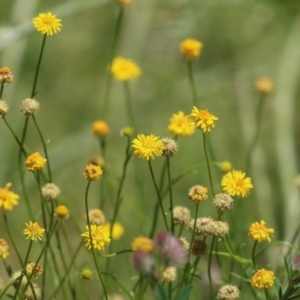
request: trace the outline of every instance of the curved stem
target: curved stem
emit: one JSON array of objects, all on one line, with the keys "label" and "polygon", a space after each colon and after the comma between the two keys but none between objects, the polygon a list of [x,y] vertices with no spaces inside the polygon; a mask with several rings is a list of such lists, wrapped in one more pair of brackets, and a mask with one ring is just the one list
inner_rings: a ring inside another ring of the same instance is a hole
[{"label": "curved stem", "polygon": [[173,218],[173,202],[172,185],[170,169],[170,157],[168,157],[166,158],[167,162],[167,166],[168,182],[169,187],[170,203],[170,209],[169,207],[170,212],[171,230],[172,234],[174,234],[174,226],[175,226]]},{"label": "curved stem", "polygon": [[210,164],[207,152],[206,145],[206,136],[204,132],[203,133],[203,143],[205,156],[208,170],[209,179],[212,192],[214,198],[215,196],[214,187],[213,187],[211,171],[210,166]]}]

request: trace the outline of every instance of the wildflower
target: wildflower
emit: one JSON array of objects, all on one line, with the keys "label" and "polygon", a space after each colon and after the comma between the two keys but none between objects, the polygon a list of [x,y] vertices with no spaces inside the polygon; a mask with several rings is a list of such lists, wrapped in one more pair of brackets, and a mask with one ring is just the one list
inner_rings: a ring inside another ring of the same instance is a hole
[{"label": "wildflower", "polygon": [[213,205],[217,210],[219,213],[223,213],[233,208],[234,202],[234,201],[230,196],[225,193],[221,193],[216,195],[213,201]]},{"label": "wildflower", "polygon": [[88,226],[86,226],[86,231],[80,235],[84,237],[84,243],[86,248],[91,249],[93,243],[93,248],[96,250],[100,251],[104,249],[106,245],[108,245],[111,241],[110,234],[108,228],[102,225],[92,225],[90,226],[92,241],[92,245],[91,242],[90,235]]},{"label": "wildflower", "polygon": [[5,67],[0,68],[0,83],[8,84],[13,82],[14,77],[10,69],[10,68],[5,66]]},{"label": "wildflower", "polygon": [[103,213],[100,209],[93,209],[89,211],[89,218],[90,224],[97,225],[102,225],[106,222],[105,217]]},{"label": "wildflower", "polygon": [[124,300],[124,296],[123,298],[120,294],[110,294],[112,295],[108,295],[108,300]]},{"label": "wildflower", "polygon": [[[121,223],[117,222],[115,222],[113,226],[112,235],[112,239],[116,240],[121,238],[124,234],[124,228]],[[110,233],[111,229],[111,223],[107,223],[103,225],[109,230]]]},{"label": "wildflower", "polygon": [[34,292],[34,294],[31,287],[31,286],[28,286],[24,294],[24,299],[29,300],[33,300],[41,298],[41,290],[37,284],[33,283],[32,284],[32,288],[33,286]]},{"label": "wildflower", "polygon": [[254,288],[261,289],[267,289],[271,288],[274,283],[275,277],[274,272],[272,271],[267,270],[263,269],[260,269],[253,275],[252,280],[252,285]]},{"label": "wildflower", "polygon": [[223,173],[225,173],[229,172],[232,168],[232,167],[231,163],[227,161],[222,161],[224,162],[220,163],[220,168]]},{"label": "wildflower", "polygon": [[213,227],[211,228],[212,234],[213,236],[221,238],[228,234],[229,230],[229,226],[227,222],[218,220],[219,221],[213,221],[211,225]]},{"label": "wildflower", "polygon": [[7,103],[5,101],[1,100],[0,101],[0,117],[2,117],[6,115],[9,109],[9,107]]},{"label": "wildflower", "polygon": [[128,6],[134,2],[134,0],[117,0],[118,3],[124,6]]},{"label": "wildflower", "polygon": [[69,209],[64,205],[58,205],[55,209],[55,216],[59,218],[60,219],[65,219],[69,217]]},{"label": "wildflower", "polygon": [[47,183],[46,185],[42,187],[42,194],[45,199],[49,201],[56,200],[60,194],[61,191],[60,190],[58,186],[53,183]]},{"label": "wildflower", "polygon": [[235,286],[230,284],[228,284],[221,287],[218,292],[217,299],[220,300],[236,300],[240,298],[240,293],[239,289]]},{"label": "wildflower", "polygon": [[0,209],[2,209],[4,211],[12,210],[18,203],[20,197],[16,194],[13,192],[12,192],[9,190],[12,185],[11,183],[7,183],[5,187],[4,188],[0,188]]},{"label": "wildflower", "polygon": [[[213,220],[213,219],[209,217],[201,217],[203,218],[198,218],[196,219],[195,234],[200,235],[209,236],[207,235],[212,235],[213,227],[212,228]],[[188,226],[188,230],[192,233],[194,229],[195,219],[193,219],[189,222]]]},{"label": "wildflower", "polygon": [[49,12],[47,13],[41,13],[36,17],[32,20],[32,22],[34,26],[37,31],[43,33],[41,34],[52,35],[58,33],[61,29],[62,25],[61,23],[61,19],[57,19],[56,16]]},{"label": "wildflower", "polygon": [[31,262],[27,263],[27,264],[25,268],[27,274],[29,275],[33,274],[34,277],[38,277],[42,274],[43,270],[43,268],[41,264],[39,263],[36,264],[35,262]]},{"label": "wildflower", "polygon": [[162,155],[166,157],[172,157],[178,150],[178,146],[176,141],[170,138],[164,138],[161,140],[163,144],[163,151]]},{"label": "wildflower", "polygon": [[152,256],[151,256],[147,253],[140,251],[135,251],[132,256],[132,262],[134,267],[139,273],[144,274],[150,274],[154,266],[155,262]]},{"label": "wildflower", "polygon": [[28,98],[24,100],[23,99],[20,110],[23,115],[27,116],[31,116],[36,114],[36,113],[39,109],[40,104],[34,99]]},{"label": "wildflower", "polygon": [[148,160],[151,158],[154,159],[156,155],[157,156],[161,156],[163,152],[163,144],[159,137],[152,134],[152,135],[145,136],[144,134],[138,134],[137,138],[135,138],[132,142],[132,148],[134,149],[133,153],[138,157],[143,159]]},{"label": "wildflower", "polygon": [[95,136],[100,137],[106,136],[110,131],[110,128],[106,122],[101,120],[97,120],[99,121],[96,121],[92,124],[91,129],[92,132]]},{"label": "wildflower", "polygon": [[188,208],[180,206],[177,206],[173,208],[173,220],[174,224],[187,224],[190,219],[190,210]]},{"label": "wildflower", "polygon": [[5,258],[9,256],[9,247],[7,243],[4,239],[1,238],[0,241],[0,259],[7,259]]},{"label": "wildflower", "polygon": [[180,237],[179,240],[183,246],[183,247],[186,252],[187,254],[190,248],[190,244],[185,237]]},{"label": "wildflower", "polygon": [[187,60],[193,60],[197,59],[200,55],[203,47],[203,44],[199,41],[195,39],[190,38],[186,38],[180,45],[180,50],[181,54],[185,56]]},{"label": "wildflower", "polygon": [[25,159],[25,164],[28,171],[37,172],[42,170],[46,164],[47,161],[48,160],[41,156],[39,152],[36,152],[27,157],[26,161]]},{"label": "wildflower", "polygon": [[267,77],[263,76],[262,76],[258,78],[257,78],[254,83],[254,86],[257,91],[262,94],[268,94],[274,91],[275,87],[275,85],[273,81]]},{"label": "wildflower", "polygon": [[141,251],[145,253],[149,253],[153,251],[153,240],[149,238],[141,236],[136,238],[132,241],[131,247],[133,251]]},{"label": "wildflower", "polygon": [[196,239],[195,241],[194,239],[191,249],[191,253],[196,256],[202,255],[203,257],[206,254],[207,250],[207,245],[205,241],[204,240]]},{"label": "wildflower", "polygon": [[26,237],[26,239],[37,240],[37,239],[42,240],[43,235],[45,231],[45,229],[41,228],[38,224],[37,222],[33,223],[30,221],[29,223],[25,223],[26,227],[23,231],[23,232]]},{"label": "wildflower", "polygon": [[168,128],[169,131],[176,136],[183,136],[183,137],[192,135],[194,133],[195,129],[195,124],[190,120],[189,116],[183,115],[185,114],[181,111],[180,110],[177,114],[173,114],[169,121],[170,121]]},{"label": "wildflower", "polygon": [[191,199],[194,203],[199,203],[207,199],[208,195],[207,194],[208,190],[207,188],[200,185],[197,185],[190,188],[188,195],[190,200]]},{"label": "wildflower", "polygon": [[264,225],[266,225],[265,221],[261,220],[259,224],[259,222],[252,223],[250,226],[248,235],[249,235],[252,240],[256,242],[260,242],[266,240],[270,243],[271,239],[269,235],[274,233],[274,229],[272,228],[268,228]]},{"label": "wildflower", "polygon": [[181,267],[186,264],[187,258],[187,254],[182,244],[177,237],[167,232],[158,232],[154,238],[154,247],[155,251],[159,254],[162,260],[168,266]]},{"label": "wildflower", "polygon": [[197,128],[201,129],[204,133],[210,133],[211,129],[213,129],[215,126],[214,121],[218,120],[219,119],[215,116],[211,114],[210,114],[208,110],[200,110],[196,107],[194,106],[193,108],[190,116],[195,123]]},{"label": "wildflower", "polygon": [[250,177],[246,177],[246,175],[244,172],[240,171],[233,170],[225,174],[222,179],[221,184],[223,188],[223,189],[228,195],[233,196],[237,196],[243,198],[247,197],[249,194],[250,189],[253,188]]},{"label": "wildflower", "polygon": [[[13,285],[16,289],[20,284],[20,288],[24,288],[27,284],[28,282],[26,276],[22,276],[22,271],[19,270],[15,272],[11,275],[10,279],[12,283],[13,281]],[[22,278],[21,283],[20,280],[21,276]]]},{"label": "wildflower", "polygon": [[132,136],[134,130],[135,129],[129,126],[126,127],[123,127],[120,132],[121,136],[125,136],[129,137]]},{"label": "wildflower", "polygon": [[167,267],[163,272],[161,276],[161,282],[164,283],[170,283],[175,281],[177,275],[177,271],[175,267],[171,266],[169,267]]},{"label": "wildflower", "polygon": [[103,171],[100,166],[96,165],[94,165],[90,163],[90,164],[87,165],[85,170],[84,173],[85,178],[91,181],[95,181],[99,180],[103,173]]},{"label": "wildflower", "polygon": [[110,71],[115,79],[121,81],[126,81],[133,80],[139,78],[141,74],[141,70],[137,64],[133,61],[131,59],[127,59],[122,57],[116,57],[112,62],[112,64],[110,68]]},{"label": "wildflower", "polygon": [[92,278],[93,272],[88,268],[86,268],[82,270],[80,274],[80,277],[86,280],[90,280]]}]

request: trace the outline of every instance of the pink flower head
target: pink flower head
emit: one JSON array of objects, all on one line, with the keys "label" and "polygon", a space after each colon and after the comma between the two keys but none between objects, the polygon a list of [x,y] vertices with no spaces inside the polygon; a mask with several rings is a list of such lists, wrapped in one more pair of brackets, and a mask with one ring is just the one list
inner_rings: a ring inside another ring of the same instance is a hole
[{"label": "pink flower head", "polygon": [[147,274],[151,273],[155,263],[153,257],[147,253],[140,251],[135,251],[133,254],[132,258],[132,262],[134,267],[138,272],[143,274]]}]

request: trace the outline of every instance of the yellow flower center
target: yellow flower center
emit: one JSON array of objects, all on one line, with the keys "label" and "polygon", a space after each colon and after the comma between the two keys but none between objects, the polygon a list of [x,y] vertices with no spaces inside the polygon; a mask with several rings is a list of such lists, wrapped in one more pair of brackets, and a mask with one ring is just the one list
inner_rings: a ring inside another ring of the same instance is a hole
[{"label": "yellow flower center", "polygon": [[42,20],[43,23],[49,25],[53,23],[53,18],[54,17],[50,16],[47,15],[43,17]]},{"label": "yellow flower center", "polygon": [[156,147],[156,144],[153,140],[153,138],[147,137],[143,142],[143,146],[146,148],[151,148],[149,149],[154,148]]}]

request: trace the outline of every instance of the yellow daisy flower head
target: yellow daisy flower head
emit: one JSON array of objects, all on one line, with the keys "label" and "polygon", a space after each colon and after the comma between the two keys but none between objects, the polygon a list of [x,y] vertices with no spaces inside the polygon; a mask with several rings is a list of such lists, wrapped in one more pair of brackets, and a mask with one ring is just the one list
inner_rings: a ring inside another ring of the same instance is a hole
[{"label": "yellow daisy flower head", "polygon": [[134,130],[135,129],[129,126],[125,126],[127,127],[123,127],[120,132],[120,135],[123,136],[129,137],[133,135]]},{"label": "yellow daisy flower head", "polygon": [[55,209],[55,216],[60,219],[65,219],[69,217],[69,209],[64,205],[58,205]]},{"label": "yellow daisy flower head", "polygon": [[31,262],[27,263],[27,264],[25,268],[27,274],[29,275],[33,274],[33,276],[37,278],[38,277],[43,273],[43,268],[41,264],[39,263],[36,264],[35,262]]},{"label": "yellow daisy flower head", "polygon": [[92,125],[91,130],[94,135],[98,137],[102,137],[107,135],[110,131],[110,128],[106,121],[99,120],[97,121],[95,121]]},{"label": "yellow daisy flower head", "polygon": [[83,279],[88,280],[92,279],[93,275],[93,271],[91,269],[87,268],[86,268],[82,270],[80,274],[80,277]]},{"label": "yellow daisy flower head", "polygon": [[[117,240],[121,238],[124,234],[124,228],[122,224],[118,222],[115,222],[113,228],[112,232],[112,236],[111,236],[113,240]],[[106,227],[110,233],[111,229],[111,223],[108,222],[104,224],[104,227]]]},{"label": "yellow daisy flower head", "polygon": [[20,197],[16,194],[13,192],[12,192],[9,190],[12,185],[11,183],[7,183],[5,187],[4,188],[0,188],[0,209],[2,209],[4,211],[12,210],[18,203]]},{"label": "yellow daisy flower head", "polygon": [[8,84],[13,82],[14,77],[10,69],[10,68],[5,66],[5,67],[0,68],[0,82],[3,83]]},{"label": "yellow daisy flower head", "polygon": [[260,76],[262,77],[257,78],[255,82],[254,81],[254,86],[257,91],[262,94],[269,94],[274,91],[275,87],[275,83],[269,78],[264,76]]},{"label": "yellow daisy flower head", "polygon": [[259,222],[255,222],[250,225],[249,232],[248,234],[253,241],[258,242],[266,241],[270,242],[271,241],[270,234],[274,234],[274,229],[272,228],[267,228],[266,226],[266,222],[262,220]]},{"label": "yellow daisy flower head", "polygon": [[180,48],[180,52],[184,57],[185,55],[186,59],[190,61],[199,58],[200,55],[202,51],[203,45],[201,42],[195,39],[189,38],[188,38],[181,42],[179,48]]},{"label": "yellow daisy flower head", "polygon": [[47,163],[47,159],[43,158],[39,152],[36,152],[27,157],[27,158],[25,161],[25,165],[28,171],[37,172],[42,170],[46,164]]},{"label": "yellow daisy flower head", "polygon": [[127,59],[122,57],[117,57],[113,59],[112,64],[110,68],[110,71],[113,76],[116,80],[122,81],[126,81],[133,80],[139,78],[141,74],[141,70],[139,66],[133,61],[131,59]]},{"label": "yellow daisy flower head", "polygon": [[154,247],[152,239],[145,237],[141,236],[136,238],[132,241],[131,247],[133,251],[141,251],[145,253],[150,253],[152,252]]},{"label": "yellow daisy flower head", "polygon": [[6,259],[7,256],[9,256],[9,247],[6,241],[5,240],[1,238],[0,241],[0,259]]},{"label": "yellow daisy flower head", "polygon": [[218,120],[219,119],[215,116],[211,114],[210,114],[208,110],[200,110],[196,107],[194,106],[193,108],[190,116],[191,118],[195,123],[197,128],[201,129],[204,133],[210,133],[211,129],[213,129],[215,126],[214,121]]},{"label": "yellow daisy flower head", "polygon": [[37,222],[32,223],[31,220],[29,223],[25,223],[26,227],[23,231],[23,233],[26,237],[26,239],[37,240],[37,239],[42,240],[43,235],[45,231],[45,229],[41,228],[38,224]]},{"label": "yellow daisy flower head", "polygon": [[161,156],[163,152],[164,147],[162,142],[159,137],[152,134],[150,135],[145,136],[144,134],[138,134],[137,138],[135,138],[132,142],[132,146],[134,155],[138,157],[146,160],[150,160],[150,158],[154,159],[157,156]]},{"label": "yellow daisy flower head", "polygon": [[246,177],[246,173],[245,173],[241,171],[234,170],[225,174],[222,179],[221,184],[223,188],[223,189],[228,195],[233,196],[237,196],[241,198],[244,198],[248,196],[250,191],[253,187],[250,177]]},{"label": "yellow daisy flower head", "polygon": [[208,190],[207,188],[200,185],[195,185],[189,189],[188,195],[189,199],[191,199],[194,203],[198,203],[202,202],[207,199],[208,195]]},{"label": "yellow daisy flower head", "polygon": [[104,249],[106,245],[110,244],[111,240],[110,235],[108,228],[102,225],[91,225],[90,228],[91,231],[92,243],[90,237],[89,228],[90,227],[86,226],[86,231],[80,235],[84,238],[84,244],[86,248],[91,249],[92,245],[94,249],[100,251]]},{"label": "yellow daisy flower head", "polygon": [[252,280],[252,286],[257,289],[268,289],[272,287],[274,283],[275,277],[274,272],[269,270],[261,269],[259,269],[253,276],[251,282]]},{"label": "yellow daisy flower head", "polygon": [[124,6],[128,6],[134,2],[134,0],[116,0],[118,3]]},{"label": "yellow daisy flower head", "polygon": [[189,116],[185,115],[181,110],[177,114],[173,114],[169,121],[170,122],[168,128],[169,132],[174,135],[177,136],[184,136],[182,137],[190,136],[194,133],[195,129],[195,123],[190,120]]},{"label": "yellow daisy flower head", "polygon": [[86,167],[84,173],[85,178],[91,181],[96,181],[100,179],[102,177],[103,171],[99,165],[95,165],[90,163]]},{"label": "yellow daisy flower head", "polygon": [[57,33],[61,30],[62,25],[61,23],[61,19],[56,18],[56,16],[49,12],[45,13],[40,13],[37,17],[33,18],[32,22],[36,30],[41,33],[47,35],[53,35]]}]

